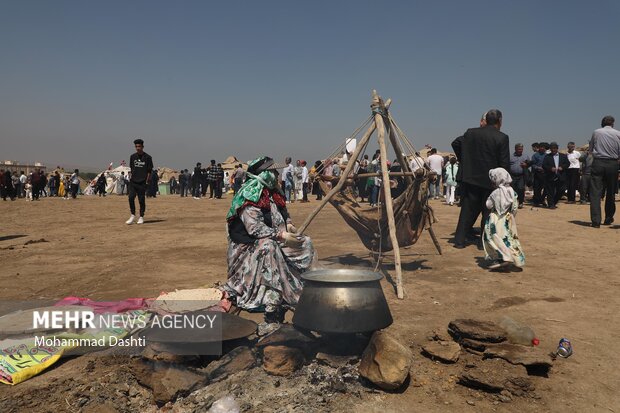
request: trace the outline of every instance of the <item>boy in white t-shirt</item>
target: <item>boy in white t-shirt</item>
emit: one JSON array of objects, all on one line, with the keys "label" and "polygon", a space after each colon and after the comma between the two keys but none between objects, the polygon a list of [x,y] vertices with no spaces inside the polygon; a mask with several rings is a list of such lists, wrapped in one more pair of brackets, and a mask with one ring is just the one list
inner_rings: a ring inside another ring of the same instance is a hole
[{"label": "boy in white t-shirt", "polygon": [[570,165],[566,173],[567,187],[567,191],[568,203],[571,204],[575,203],[576,193],[579,184],[580,170],[580,159],[581,155],[580,152],[575,150],[575,142],[569,142],[567,146],[567,155]]}]

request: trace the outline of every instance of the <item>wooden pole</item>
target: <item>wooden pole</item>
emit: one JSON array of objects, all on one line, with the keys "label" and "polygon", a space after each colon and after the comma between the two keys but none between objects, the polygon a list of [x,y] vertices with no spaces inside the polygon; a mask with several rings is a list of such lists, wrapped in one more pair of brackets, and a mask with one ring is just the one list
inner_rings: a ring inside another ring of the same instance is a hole
[{"label": "wooden pole", "polygon": [[[390,124],[390,128],[389,138],[392,145],[396,153],[397,158],[400,164],[401,164],[401,168],[403,172],[410,172],[410,168],[405,158],[404,159],[402,148],[395,134],[393,125]],[[408,185],[413,185],[413,180],[410,175],[405,175],[405,179]]]},{"label": "wooden pole", "polygon": [[[389,176],[392,177],[401,177],[406,176],[411,177],[416,175],[416,173],[412,172],[389,172]],[[379,173],[362,173],[364,174],[358,174],[353,176],[356,178],[365,178],[381,176],[383,175]]]},{"label": "wooden pole", "polygon": [[[332,197],[335,194],[339,191],[345,183],[347,179],[339,179],[335,186],[331,190],[322,200],[321,202],[305,220],[297,232],[298,235],[301,235],[320,211]],[[366,132],[360,141],[348,162],[341,176],[346,178],[354,167],[355,163],[361,152],[368,142],[370,137],[376,128],[374,121],[368,128]]]},{"label": "wooden pole", "polygon": [[[366,132],[356,147],[347,164],[344,171],[342,172],[341,177],[348,177],[362,151],[368,142],[370,137],[376,128],[376,124],[374,121],[368,128]],[[320,211],[335,194],[342,188],[346,181],[346,179],[339,179],[337,183],[328,194],[324,197],[321,202],[306,219],[296,233],[300,236],[304,232],[312,221]],[[392,99],[388,99],[385,104],[385,108],[389,108]]]},{"label": "wooden pole", "polygon": [[389,174],[387,166],[387,158],[388,154],[385,139],[385,127],[383,117],[379,114],[375,114],[375,121],[381,155],[381,166],[383,177],[383,181],[382,185],[384,190],[384,196],[390,234],[394,256],[396,275],[396,284],[397,296],[400,300],[404,298],[404,290],[402,284],[402,273],[400,251],[396,231],[394,213],[389,182]]}]

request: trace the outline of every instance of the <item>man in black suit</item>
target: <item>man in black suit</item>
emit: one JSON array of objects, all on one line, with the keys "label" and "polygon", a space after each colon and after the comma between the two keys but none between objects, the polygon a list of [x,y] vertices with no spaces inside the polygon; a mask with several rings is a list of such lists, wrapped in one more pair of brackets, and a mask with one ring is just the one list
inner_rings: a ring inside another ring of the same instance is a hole
[{"label": "man in black suit", "polygon": [[500,131],[502,123],[502,112],[493,108],[486,113],[486,126],[481,121],[481,127],[468,129],[463,136],[456,138],[451,145],[460,163],[459,171],[461,190],[461,209],[455,235],[455,248],[464,248],[467,235],[471,230],[478,217],[482,213],[482,226],[488,214],[485,203],[492,190],[492,186],[489,177],[489,170],[499,167],[510,170],[510,159],[509,140],[508,136]]},{"label": "man in black suit", "polygon": [[550,153],[545,155],[543,162],[543,168],[545,175],[545,190],[548,208],[553,209],[557,208],[556,204],[564,193],[566,182],[566,172],[570,165],[567,155],[558,152],[558,144],[555,142],[550,142]]}]

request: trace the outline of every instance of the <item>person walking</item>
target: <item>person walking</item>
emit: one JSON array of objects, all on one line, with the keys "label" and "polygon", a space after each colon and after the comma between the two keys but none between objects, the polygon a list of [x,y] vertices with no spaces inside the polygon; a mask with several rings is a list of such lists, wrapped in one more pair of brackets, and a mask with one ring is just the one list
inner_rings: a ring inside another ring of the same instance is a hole
[{"label": "person walking", "polygon": [[309,172],[307,167],[307,163],[305,160],[301,160],[302,172],[302,198],[301,202],[305,202],[303,203],[309,202],[308,198],[309,184]]},{"label": "person walking", "polygon": [[216,199],[222,199],[222,192],[224,176],[224,170],[218,162],[217,165],[215,160],[211,160],[211,172],[213,179],[214,191],[214,195]]},{"label": "person walking", "polygon": [[511,185],[511,176],[504,168],[496,168],[489,171],[489,176],[494,188],[486,201],[486,207],[490,212],[484,226],[483,241],[483,246],[485,253],[485,258],[490,264],[488,269],[498,269],[512,264],[519,268],[525,266],[525,257],[518,237],[515,217],[518,207],[518,197]]},{"label": "person walking", "polygon": [[126,176],[124,171],[122,171],[117,183],[117,194],[122,195],[126,194],[125,193],[126,188],[127,184],[127,176]]},{"label": "person walking", "polygon": [[38,201],[40,196],[40,187],[41,177],[39,169],[38,168],[30,174],[30,181],[32,188],[31,187],[32,193],[32,200],[34,201]]},{"label": "person walking", "polygon": [[518,207],[519,209],[523,208],[525,196],[526,178],[528,163],[527,157],[524,153],[524,145],[518,142],[514,147],[515,151],[510,157],[510,169],[509,171],[512,181],[511,185],[518,197]]},{"label": "person walking", "polygon": [[151,172],[147,187],[147,194],[146,192],[147,197],[157,198],[156,197],[159,190],[158,186],[159,180],[158,171],[154,169]]},{"label": "person walking", "polygon": [[19,177],[17,171],[13,171],[11,178],[12,179],[13,189],[13,200],[19,197],[19,195],[21,192],[21,185]]},{"label": "person walking", "polygon": [[532,204],[537,207],[543,204],[544,200],[545,173],[543,167],[543,161],[546,155],[546,142],[542,142],[538,144],[537,151],[533,154],[529,163],[531,167],[531,172],[533,175],[533,193]]},{"label": "person walking", "polygon": [[2,193],[2,198],[5,202],[8,196],[13,202],[15,199],[15,190],[12,179],[11,171],[7,169],[6,171],[2,172],[0,178],[2,181],[3,190]]},{"label": "person walking", "polygon": [[136,151],[130,158],[130,178],[128,191],[129,195],[130,217],[125,223],[129,225],[134,223],[136,210],[135,201],[137,195],[140,208],[140,216],[136,224],[143,224],[145,219],[143,219],[146,207],[145,198],[147,184],[150,180],[153,167],[153,161],[151,156],[144,152],[144,141],[141,139],[135,139],[134,144]]},{"label": "person walking", "polygon": [[185,172],[186,171],[182,170],[180,172],[178,181],[180,190],[179,193],[180,193],[180,197],[185,197],[185,195],[187,183]]},{"label": "person walking", "polygon": [[589,144],[589,151],[593,156],[593,160],[591,172],[590,207],[590,212],[592,227],[599,228],[601,224],[601,199],[604,193],[605,199],[605,218],[603,222],[604,225],[611,225],[614,221],[614,216],[616,208],[615,203],[615,195],[618,184],[618,173],[620,154],[620,131],[614,129],[615,118],[611,116],[605,116],[601,122],[601,128],[595,130]]},{"label": "person walking", "polygon": [[234,183],[233,186],[234,193],[236,194],[242,186],[246,178],[246,173],[244,169],[243,168],[242,164],[239,164],[236,169],[233,176]]},{"label": "person walking", "polygon": [[591,201],[590,200],[589,196],[591,185],[591,170],[594,158],[591,152],[587,152],[582,154],[580,158],[580,162],[582,163],[581,171],[582,171],[581,175],[579,191],[580,195],[580,204],[584,205]]},{"label": "person walking", "polygon": [[501,111],[493,108],[487,112],[485,117],[486,125],[476,128],[468,129],[463,136],[456,138],[451,144],[459,162],[459,170],[460,183],[462,187],[461,208],[455,234],[455,248],[464,248],[466,239],[478,217],[482,213],[482,227],[488,214],[486,206],[486,201],[490,194],[492,187],[488,172],[493,168],[501,167],[507,170],[510,168],[509,136],[500,131],[503,119]]},{"label": "person walking", "polygon": [[429,155],[427,159],[427,163],[430,169],[436,173],[436,178],[434,182],[430,184],[430,189],[429,196],[435,199],[439,199],[441,194],[441,183],[442,175],[444,164],[444,158],[437,154],[437,148],[433,148],[429,151]]},{"label": "person walking", "polygon": [[75,168],[74,172],[69,179],[70,183],[71,198],[76,199],[79,191],[79,186],[80,182],[79,175],[79,170]]},{"label": "person walking", "polygon": [[292,165],[292,160],[290,157],[286,157],[285,160],[286,167],[283,169],[282,174],[283,189],[285,194],[286,200],[287,203],[291,203],[293,200],[294,177],[293,179],[294,172],[294,168]]},{"label": "person walking", "polygon": [[194,169],[194,172],[192,176],[192,190],[194,199],[200,199],[201,193],[201,189],[203,178],[203,173],[200,161],[199,161]]},{"label": "person walking", "polygon": [[547,207],[551,209],[557,209],[557,204],[564,192],[566,185],[566,172],[570,164],[566,155],[558,152],[559,147],[556,142],[551,142],[549,146],[551,152],[545,156],[543,163],[543,167],[545,174],[545,191],[547,199]]},{"label": "person walking", "polygon": [[95,191],[98,195],[100,197],[105,197],[106,195],[106,188],[107,180],[105,174],[106,173],[101,173],[98,178],[96,184],[96,191]]},{"label": "person walking", "polygon": [[446,167],[446,177],[447,197],[446,204],[451,206],[454,205],[455,199],[455,195],[457,184],[456,178],[458,174],[459,167],[457,161],[455,157],[450,157],[449,163]]},{"label": "person walking", "polygon": [[567,157],[570,165],[566,171],[567,194],[568,204],[574,204],[576,199],[576,193],[579,185],[580,167],[580,161],[581,153],[575,150],[575,142],[569,142],[567,146]]}]

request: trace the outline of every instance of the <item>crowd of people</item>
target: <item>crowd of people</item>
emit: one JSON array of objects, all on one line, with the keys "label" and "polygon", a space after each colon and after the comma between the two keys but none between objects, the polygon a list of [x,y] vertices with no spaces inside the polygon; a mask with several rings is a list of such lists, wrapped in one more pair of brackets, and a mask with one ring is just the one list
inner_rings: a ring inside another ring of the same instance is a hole
[{"label": "crowd of people", "polygon": [[29,201],[37,201],[43,197],[49,197],[76,198],[79,191],[79,182],[80,184],[79,170],[75,169],[73,173],[69,174],[58,168],[52,173],[47,176],[41,168],[37,168],[28,174],[23,171],[20,172],[0,169],[0,197],[5,201],[8,199],[15,201],[16,199],[23,198]]}]

